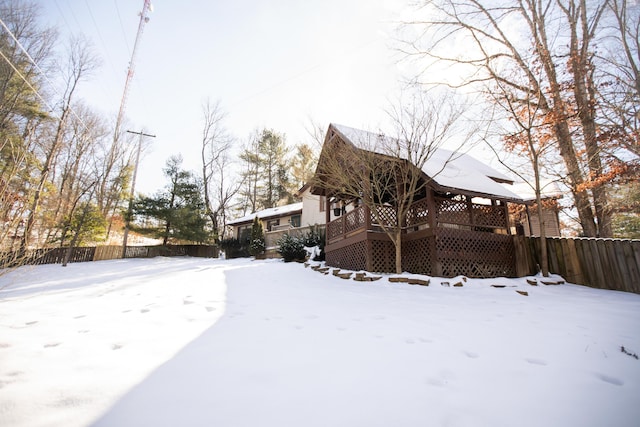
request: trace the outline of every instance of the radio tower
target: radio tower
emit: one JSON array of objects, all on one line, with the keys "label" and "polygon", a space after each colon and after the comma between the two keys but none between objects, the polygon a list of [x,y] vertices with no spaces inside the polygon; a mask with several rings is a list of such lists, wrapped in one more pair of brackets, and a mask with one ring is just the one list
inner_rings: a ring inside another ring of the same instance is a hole
[{"label": "radio tower", "polygon": [[136,37],[129,65],[126,79],[123,93],[115,127],[114,142],[119,138],[120,128],[124,113],[129,89],[129,85],[132,80],[134,73],[137,48],[143,32],[145,24],[149,21],[148,12],[152,12],[153,8],[150,0],[144,0],[143,10],[139,14],[140,20]]}]

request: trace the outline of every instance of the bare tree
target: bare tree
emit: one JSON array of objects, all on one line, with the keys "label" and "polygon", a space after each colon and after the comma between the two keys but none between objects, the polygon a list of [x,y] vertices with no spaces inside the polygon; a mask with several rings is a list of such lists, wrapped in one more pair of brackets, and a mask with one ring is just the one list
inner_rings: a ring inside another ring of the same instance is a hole
[{"label": "bare tree", "polygon": [[[610,34],[610,41],[604,44],[605,49],[600,58],[605,64],[598,71],[604,84],[600,85],[599,90],[600,94],[599,105],[604,116],[604,127],[607,131],[607,139],[613,143],[613,149],[622,148],[633,154],[637,163],[640,158],[640,7],[637,3],[633,5],[626,0],[610,0],[606,3],[610,11],[611,19],[605,21]],[[624,160],[628,160],[628,156],[624,156]]]},{"label": "bare tree", "polygon": [[49,179],[49,175],[52,171],[52,167],[64,142],[64,135],[69,117],[73,112],[71,103],[79,83],[91,73],[98,66],[99,62],[91,52],[89,43],[85,39],[79,38],[72,38],[70,42],[67,68],[62,70],[66,77],[64,94],[61,101],[60,114],[58,119],[55,133],[52,140],[47,145],[42,147],[45,157],[40,169],[39,178],[34,191],[33,198],[27,218],[21,246],[23,252],[28,247],[31,232],[35,223],[42,195],[45,185]]},{"label": "bare tree", "polygon": [[256,130],[249,138],[245,144],[240,155],[240,159],[242,163],[241,180],[241,185],[239,191],[241,198],[239,208],[243,216],[248,212],[253,213],[258,209],[258,190],[260,175],[259,132]]},{"label": "bare tree", "polygon": [[[544,189],[542,183],[542,174],[545,157],[556,149],[552,126],[554,125],[545,120],[549,117],[542,113],[539,107],[540,103],[534,99],[528,103],[524,103],[516,98],[507,86],[497,83],[495,87],[501,90],[493,92],[495,103],[507,116],[510,120],[502,121],[508,128],[503,131],[504,147],[508,153],[515,153],[519,159],[526,158],[525,165],[520,161],[511,161],[505,158],[504,154],[495,149],[492,144],[488,144],[502,165],[517,176],[531,188],[535,194],[536,212],[540,222],[540,268],[544,277],[549,276],[548,255],[545,217],[543,213],[543,204],[542,193]],[[533,177],[528,173],[532,172]]]},{"label": "bare tree", "polygon": [[228,133],[223,123],[225,116],[218,101],[214,105],[208,99],[203,106],[203,126],[201,152],[203,185],[206,214],[210,219],[214,238],[219,239],[223,235],[226,225],[226,217],[233,198],[239,189],[239,184],[229,180],[230,160],[229,153],[233,145],[233,139]]},{"label": "bare tree", "polygon": [[[588,3],[584,0],[521,0],[507,5],[483,0],[435,0],[422,2],[429,13],[427,19],[410,22],[410,26],[424,31],[408,42],[406,52],[412,55],[427,59],[433,64],[445,64],[463,73],[461,78],[453,80],[449,76],[461,75],[450,70],[445,78],[440,73],[435,79],[429,69],[420,75],[430,82],[481,89],[491,99],[491,93],[497,84],[506,86],[523,105],[537,103],[536,108],[551,122],[559,153],[564,162],[568,181],[584,233],[588,236],[608,236],[610,232],[610,213],[607,207],[607,197],[599,177],[603,174],[602,156],[596,131],[594,103],[596,83],[593,78],[593,51],[604,7],[604,1]],[[465,46],[464,50],[456,49],[455,44]]]}]

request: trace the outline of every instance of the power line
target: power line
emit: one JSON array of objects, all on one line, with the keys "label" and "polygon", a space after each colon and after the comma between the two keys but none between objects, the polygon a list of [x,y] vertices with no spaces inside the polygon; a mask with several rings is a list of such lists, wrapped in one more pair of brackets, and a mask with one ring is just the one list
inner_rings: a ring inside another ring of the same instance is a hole
[{"label": "power line", "polygon": [[[54,109],[50,105],[40,94],[31,84],[25,77],[15,66],[10,59],[5,56],[0,48],[0,55],[11,67],[18,75],[28,86],[44,104],[48,107],[51,112]],[[1,23],[1,18],[0,21]]]},{"label": "power line", "polygon": [[[1,18],[0,19],[0,23],[2,26],[8,33],[18,46],[24,53],[37,70],[51,87],[56,95],[63,99],[56,87],[47,76],[24,47],[19,41]],[[43,97],[36,88],[35,89],[26,78],[8,58],[0,51],[3,58],[38,97],[49,109],[52,114],[54,109]],[[89,128],[84,121],[69,104],[68,109],[78,120],[88,132]]]},{"label": "power line", "polygon": [[114,3],[119,22],[122,35],[127,49],[127,53],[131,56],[131,50],[129,46],[128,41],[126,37],[126,33],[124,29],[124,27],[119,9],[118,5],[117,0],[114,0]]}]

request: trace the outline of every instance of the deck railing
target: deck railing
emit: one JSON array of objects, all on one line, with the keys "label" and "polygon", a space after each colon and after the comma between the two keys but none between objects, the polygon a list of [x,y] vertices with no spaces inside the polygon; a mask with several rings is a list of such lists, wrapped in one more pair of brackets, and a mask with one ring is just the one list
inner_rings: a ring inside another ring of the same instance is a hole
[{"label": "deck railing", "polygon": [[[506,209],[500,205],[486,205],[457,200],[442,198],[436,198],[436,205],[438,209],[436,216],[436,227],[459,229],[473,231],[483,231],[501,234],[507,234]],[[369,206],[364,205],[350,211],[327,224],[327,243],[333,243],[364,231],[382,232],[385,227],[395,227],[397,220],[395,208],[385,205],[377,205],[375,213],[370,211]],[[414,203],[408,211],[403,224],[403,233],[408,234],[428,227],[429,221],[428,203],[425,198]]]}]

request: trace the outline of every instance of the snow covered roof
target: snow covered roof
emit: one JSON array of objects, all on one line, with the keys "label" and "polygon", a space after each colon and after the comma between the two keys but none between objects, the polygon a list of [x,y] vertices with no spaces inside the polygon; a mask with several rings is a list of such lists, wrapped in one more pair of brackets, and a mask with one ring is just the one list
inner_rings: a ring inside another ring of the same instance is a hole
[{"label": "snow covered roof", "polygon": [[[563,194],[557,182],[548,180],[541,180],[541,197],[544,199],[558,199],[563,197]],[[519,195],[524,201],[535,201],[535,191],[527,182],[518,182],[508,187],[511,191]]]},{"label": "snow covered roof", "polygon": [[252,222],[256,216],[260,219],[265,219],[275,217],[280,217],[289,215],[297,213],[302,211],[303,203],[299,202],[283,206],[265,209],[236,219],[229,222],[228,221],[228,225],[236,225],[244,223]]},{"label": "snow covered roof", "polygon": [[[422,168],[423,172],[432,179],[436,186],[443,190],[458,190],[475,195],[520,201],[521,197],[499,182],[513,183],[513,179],[465,153],[449,151],[438,147],[433,153]],[[389,155],[382,150],[393,139],[381,134],[377,134],[336,124],[330,125],[346,140],[358,148],[382,154]]]}]

